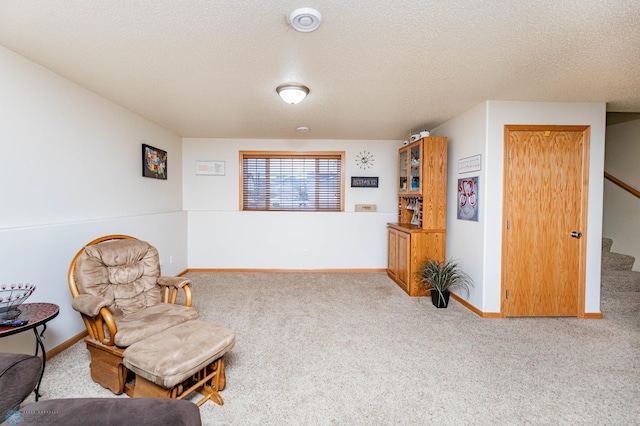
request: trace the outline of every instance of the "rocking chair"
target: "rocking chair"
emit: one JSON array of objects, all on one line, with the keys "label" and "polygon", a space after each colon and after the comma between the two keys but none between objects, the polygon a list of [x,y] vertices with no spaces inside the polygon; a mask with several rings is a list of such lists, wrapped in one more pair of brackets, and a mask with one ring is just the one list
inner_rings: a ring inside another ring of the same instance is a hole
[{"label": "rocking chair", "polygon": [[[191,282],[188,278],[161,276],[158,251],[148,243],[125,235],[109,235],[92,241],[80,250],[72,260],[68,274],[69,287],[73,298],[72,307],[81,314],[88,332],[85,342],[91,356],[90,370],[92,379],[116,394],[124,393],[135,397],[162,396],[181,399],[183,389],[196,390],[221,405],[223,401],[216,392],[225,386],[223,355],[235,344],[235,335],[229,330],[197,320],[198,311],[192,306]],[[184,295],[184,305],[176,303],[181,289]],[[185,347],[199,348],[186,353]],[[179,358],[170,360],[171,355]]]}]

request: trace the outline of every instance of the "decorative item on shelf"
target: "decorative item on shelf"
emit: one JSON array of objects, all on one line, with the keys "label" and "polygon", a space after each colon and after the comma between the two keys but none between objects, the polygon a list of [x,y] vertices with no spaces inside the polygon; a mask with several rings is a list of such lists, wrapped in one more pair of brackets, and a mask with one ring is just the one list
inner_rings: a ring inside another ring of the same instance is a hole
[{"label": "decorative item on shelf", "polygon": [[430,132],[428,130],[424,130],[420,132],[420,136],[422,137],[426,137],[430,136]]},{"label": "decorative item on shelf", "polygon": [[431,294],[432,304],[438,308],[447,308],[451,290],[458,288],[466,292],[468,298],[470,289],[473,285],[473,281],[471,277],[463,271],[458,261],[451,259],[442,262],[432,259],[427,259],[416,272],[418,276],[421,289],[425,294],[430,290]]},{"label": "decorative item on shelf", "polygon": [[0,319],[12,319],[17,317],[22,313],[18,308],[35,290],[36,286],[28,283],[24,284],[20,283],[21,284],[2,285],[0,288]]},{"label": "decorative item on shelf", "polygon": [[412,225],[419,225],[419,210],[415,209],[414,212],[411,222]]}]

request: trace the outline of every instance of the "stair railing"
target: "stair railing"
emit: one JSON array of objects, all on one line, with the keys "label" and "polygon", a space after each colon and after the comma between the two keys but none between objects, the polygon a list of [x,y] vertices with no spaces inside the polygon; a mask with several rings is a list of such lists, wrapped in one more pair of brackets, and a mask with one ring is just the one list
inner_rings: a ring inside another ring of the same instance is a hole
[{"label": "stair railing", "polygon": [[640,198],[640,191],[637,189],[617,178],[606,172],[604,172],[604,177],[619,186],[638,198]]}]

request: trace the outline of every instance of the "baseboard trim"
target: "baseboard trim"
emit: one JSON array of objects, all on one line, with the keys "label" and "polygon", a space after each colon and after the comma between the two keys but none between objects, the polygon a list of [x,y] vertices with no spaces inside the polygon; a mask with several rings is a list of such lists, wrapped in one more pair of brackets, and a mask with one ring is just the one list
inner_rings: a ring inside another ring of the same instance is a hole
[{"label": "baseboard trim", "polygon": [[46,359],[48,360],[72,346],[81,340],[88,335],[88,332],[85,330],[80,333],[76,335],[59,345],[46,352]]},{"label": "baseboard trim", "polygon": [[451,295],[454,299],[467,308],[479,316],[483,318],[491,319],[502,318],[501,312],[485,312],[481,311],[477,308],[456,294],[452,292]]},{"label": "baseboard trim", "polygon": [[586,312],[582,318],[585,319],[603,319],[603,314],[600,312]]},{"label": "baseboard trim", "polygon": [[298,272],[313,273],[363,273],[382,272],[386,272],[386,268],[366,269],[270,269],[248,268],[190,268],[185,272],[254,272],[267,273],[272,272],[283,273],[290,272],[294,273]]}]

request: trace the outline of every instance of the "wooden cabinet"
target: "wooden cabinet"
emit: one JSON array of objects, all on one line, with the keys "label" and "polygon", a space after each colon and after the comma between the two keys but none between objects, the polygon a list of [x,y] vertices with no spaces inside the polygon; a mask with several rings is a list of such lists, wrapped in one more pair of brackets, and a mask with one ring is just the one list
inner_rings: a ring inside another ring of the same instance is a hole
[{"label": "wooden cabinet", "polygon": [[428,258],[444,261],[446,254],[446,194],[447,172],[447,137],[425,137],[400,149],[398,157],[398,223],[388,223],[388,264],[387,273],[401,288],[411,296],[420,296],[416,273],[421,264]]}]

